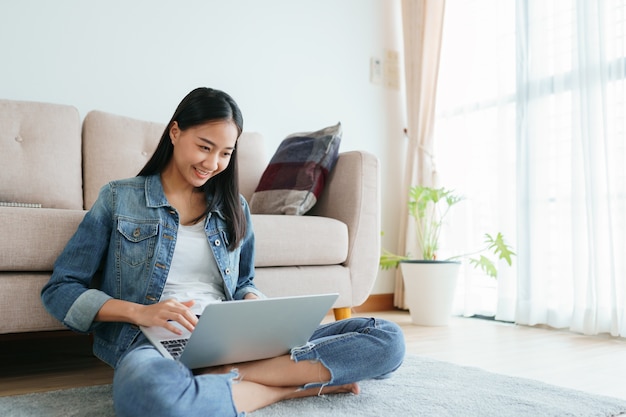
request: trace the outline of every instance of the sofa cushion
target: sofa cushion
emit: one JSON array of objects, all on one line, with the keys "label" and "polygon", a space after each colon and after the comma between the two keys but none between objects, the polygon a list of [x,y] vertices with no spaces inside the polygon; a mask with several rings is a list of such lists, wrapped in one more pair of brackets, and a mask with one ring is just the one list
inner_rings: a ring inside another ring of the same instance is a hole
[{"label": "sofa cushion", "polygon": [[298,216],[264,215],[254,214],[252,220],[255,236],[256,248],[255,267],[318,265],[328,265],[341,264],[346,260],[348,252],[348,232],[346,224],[331,218],[312,216]]},{"label": "sofa cushion", "polygon": [[153,153],[165,128],[164,124],[155,123],[112,114],[100,111],[92,111],[87,114],[83,123],[84,177],[84,192],[85,208],[89,210],[97,198],[101,187],[113,180],[135,177],[147,162]]},{"label": "sofa cushion", "polygon": [[298,133],[290,135],[282,141],[263,174],[250,202],[251,213],[264,214],[282,214],[301,215],[306,213],[313,207],[323,190],[328,174],[332,169],[337,161],[342,132],[340,123],[314,132]]},{"label": "sofa cushion", "polygon": [[51,271],[55,260],[62,251],[84,217],[85,211],[81,210],[74,210],[39,208],[0,207],[0,223],[6,236],[12,237],[0,240],[0,271]]},{"label": "sofa cushion", "polygon": [[[346,260],[348,249],[348,230],[345,224],[335,219],[315,216],[252,215],[252,222],[255,233],[256,247],[255,267],[341,264]],[[0,240],[0,271],[51,271],[56,259],[78,227],[86,213],[82,210],[34,209],[0,207],[0,224],[4,225],[5,233],[13,238]]]},{"label": "sofa cushion", "polygon": [[[101,187],[110,181],[136,176],[152,155],[165,129],[165,124],[150,122],[99,111],[91,111],[86,116],[83,125],[83,140],[85,165],[84,172],[85,188],[84,192],[85,208],[89,209],[97,198]],[[266,163],[262,134],[253,132],[244,132],[239,139],[237,147],[240,191],[248,201],[258,183]]]},{"label": "sofa cushion", "polygon": [[253,194],[267,165],[267,160],[263,137],[260,133],[254,132],[243,132],[239,138],[237,144],[237,159],[239,178],[239,191],[249,202]]},{"label": "sofa cushion", "polygon": [[255,284],[267,297],[278,297],[330,293],[339,293],[339,297],[335,303],[335,307],[353,306],[352,293],[354,291],[350,268],[340,265],[321,265],[319,266],[290,266],[259,268],[255,268]]},{"label": "sofa cushion", "polygon": [[28,203],[50,208],[75,209],[83,209],[82,190],[82,175],[80,119],[78,111],[75,107],[65,105],[20,101],[0,100],[0,143],[2,147],[0,154],[0,165],[2,169],[2,180],[0,184],[0,201],[6,203]]},{"label": "sofa cushion", "polygon": [[[37,273],[29,272],[2,272],[0,274],[0,283],[1,287],[0,294],[0,334],[10,333],[44,331],[66,329],[64,325],[49,314],[45,309],[41,301],[40,294],[42,288],[50,277],[50,272],[41,272]],[[2,415],[7,415],[6,410]]]}]

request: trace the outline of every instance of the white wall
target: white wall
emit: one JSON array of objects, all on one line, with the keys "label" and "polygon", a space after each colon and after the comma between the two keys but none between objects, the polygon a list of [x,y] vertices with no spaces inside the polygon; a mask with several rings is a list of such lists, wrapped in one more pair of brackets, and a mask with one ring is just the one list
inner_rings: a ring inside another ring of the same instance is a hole
[{"label": "white wall", "polygon": [[[166,123],[182,97],[196,86],[209,86],[227,91],[239,104],[244,114],[245,130],[262,132],[266,138],[269,156],[288,133],[317,129],[341,121],[344,131],[341,150],[363,149],[378,155],[383,166],[382,181],[387,185],[382,189],[384,245],[391,248],[396,239],[395,206],[386,202],[394,200],[400,168],[388,159],[403,150],[401,92],[369,83],[369,57],[382,57],[386,49],[401,51],[399,20],[399,0],[228,0],[184,0],[175,2],[160,0],[113,0],[99,1],[77,0],[0,0],[0,98],[70,104],[77,107],[82,117],[90,110],[96,109],[132,117]],[[380,273],[373,293],[393,293],[391,273]]]}]

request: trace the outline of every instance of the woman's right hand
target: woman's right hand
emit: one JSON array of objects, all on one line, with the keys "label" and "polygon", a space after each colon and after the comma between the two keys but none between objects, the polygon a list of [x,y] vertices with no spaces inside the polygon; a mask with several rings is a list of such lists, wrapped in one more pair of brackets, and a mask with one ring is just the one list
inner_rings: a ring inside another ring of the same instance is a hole
[{"label": "woman's right hand", "polygon": [[171,323],[176,322],[189,331],[193,331],[198,320],[195,314],[193,314],[190,308],[195,302],[192,300],[182,302],[172,299],[165,300],[155,304],[148,305],[144,305],[116,299],[109,299],[101,308],[96,316],[95,321],[110,322],[114,321],[131,323],[140,326],[160,326],[176,334],[182,334],[181,330]]},{"label": "woman's right hand", "polygon": [[168,299],[155,304],[141,306],[142,308],[138,309],[135,324],[143,326],[159,326],[177,334],[182,334],[181,330],[170,322],[177,322],[189,331],[193,331],[198,321],[197,316],[189,309],[196,303],[192,300],[182,302],[172,299]]}]

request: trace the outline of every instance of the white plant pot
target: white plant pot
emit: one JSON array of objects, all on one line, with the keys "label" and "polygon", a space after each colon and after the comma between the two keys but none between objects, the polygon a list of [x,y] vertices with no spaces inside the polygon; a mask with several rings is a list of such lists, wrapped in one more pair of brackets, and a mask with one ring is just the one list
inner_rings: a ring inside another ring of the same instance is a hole
[{"label": "white plant pot", "polygon": [[448,326],[452,311],[452,307],[456,291],[456,287],[459,270],[461,263],[452,261],[404,261],[400,263],[405,289],[405,301],[410,313],[412,322],[417,325],[430,326]]}]

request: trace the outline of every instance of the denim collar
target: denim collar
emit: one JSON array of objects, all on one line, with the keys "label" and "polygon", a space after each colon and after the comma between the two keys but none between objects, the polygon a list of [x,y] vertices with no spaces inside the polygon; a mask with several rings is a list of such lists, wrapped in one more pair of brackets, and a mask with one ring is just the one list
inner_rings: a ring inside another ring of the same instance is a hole
[{"label": "denim collar", "polygon": [[160,174],[155,174],[147,177],[145,183],[146,203],[148,207],[165,207],[170,206],[164,193],[163,186],[161,181]]},{"label": "denim collar", "polygon": [[[154,174],[146,177],[145,189],[147,206],[152,208],[159,207],[171,207],[164,193],[163,187],[160,174]],[[221,203],[212,209],[210,214],[214,213],[224,220],[226,219],[222,212],[222,206]]]}]

